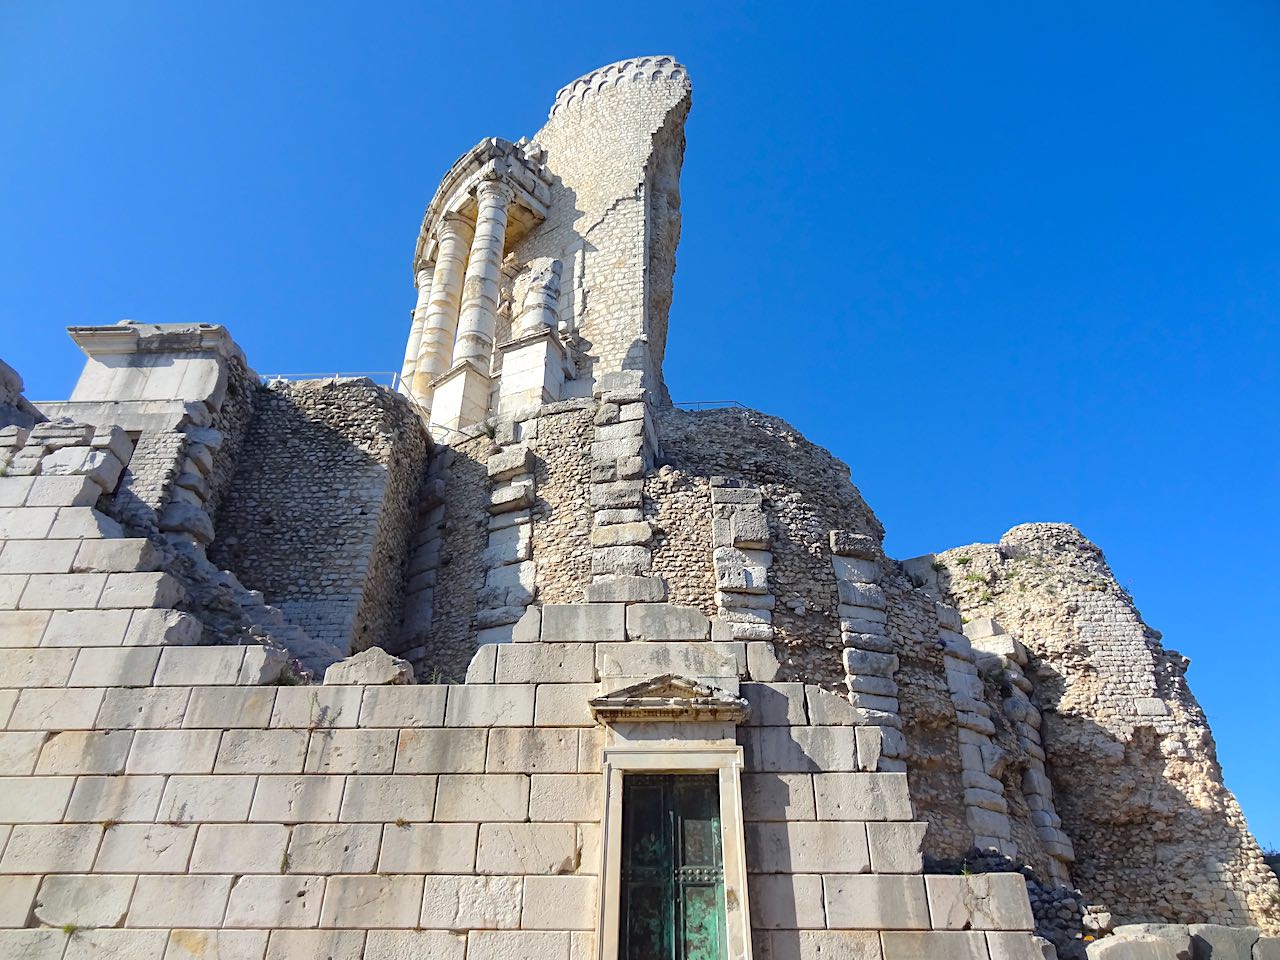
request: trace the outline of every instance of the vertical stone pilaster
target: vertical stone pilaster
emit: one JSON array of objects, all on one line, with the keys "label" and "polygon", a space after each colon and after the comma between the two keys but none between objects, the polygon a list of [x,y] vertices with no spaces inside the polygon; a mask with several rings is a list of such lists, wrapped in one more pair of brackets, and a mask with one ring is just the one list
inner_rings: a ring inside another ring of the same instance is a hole
[{"label": "vertical stone pilaster", "polygon": [[716,579],[716,600],[719,616],[729,622],[734,640],[768,641],[773,639],[772,612],[775,601],[768,587],[768,571],[772,564],[768,526],[763,510],[763,497],[759,490],[726,477],[711,477],[713,557]]},{"label": "vertical stone pilaster", "polygon": [[[900,663],[887,630],[887,601],[878,581],[881,575],[878,545],[872,537],[843,530],[831,530],[829,536],[832,566],[839,594],[838,614],[844,648],[842,657],[855,724],[866,729],[866,734],[859,733],[860,764],[868,771],[905,772],[906,743],[901,732],[897,683],[894,677]],[[860,744],[873,742],[878,749],[864,750]]]},{"label": "vertical stone pilaster", "polygon": [[502,266],[509,205],[515,194],[510,186],[497,180],[484,180],[477,187],[477,209],[476,226],[462,290],[462,300],[456,340],[453,346],[452,361],[454,365],[469,360],[485,373],[489,372],[495,335]]},{"label": "vertical stone pilaster", "polygon": [[430,287],[430,294],[415,366],[411,395],[421,404],[431,408],[431,381],[443,374],[450,365],[457,326],[466,264],[474,227],[468,220],[457,214],[444,217],[440,223],[436,264]]}]

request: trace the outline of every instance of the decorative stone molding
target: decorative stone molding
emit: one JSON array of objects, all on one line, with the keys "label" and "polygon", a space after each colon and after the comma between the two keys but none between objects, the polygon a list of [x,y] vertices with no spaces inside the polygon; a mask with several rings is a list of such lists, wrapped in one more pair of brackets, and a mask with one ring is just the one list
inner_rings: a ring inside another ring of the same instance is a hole
[{"label": "decorative stone molding", "polygon": [[672,674],[666,674],[623,688],[589,700],[593,717],[603,722],[731,721],[736,724],[744,723],[750,714],[750,705],[745,699],[717,687]]}]

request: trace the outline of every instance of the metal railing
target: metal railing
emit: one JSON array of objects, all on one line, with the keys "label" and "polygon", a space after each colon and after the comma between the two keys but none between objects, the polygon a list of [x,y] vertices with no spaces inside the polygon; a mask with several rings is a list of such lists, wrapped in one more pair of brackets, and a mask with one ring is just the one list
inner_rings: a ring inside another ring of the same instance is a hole
[{"label": "metal railing", "polygon": [[399,388],[400,376],[398,372],[390,371],[374,371],[372,372],[346,372],[292,373],[259,375],[259,381],[265,384],[275,381],[334,380],[365,377],[376,383],[387,386],[394,390]]},{"label": "metal railing", "polygon": [[750,409],[744,404],[735,400],[719,400],[715,401],[695,401],[673,402],[674,406],[681,409],[694,410],[703,410],[717,408],[731,408]]}]

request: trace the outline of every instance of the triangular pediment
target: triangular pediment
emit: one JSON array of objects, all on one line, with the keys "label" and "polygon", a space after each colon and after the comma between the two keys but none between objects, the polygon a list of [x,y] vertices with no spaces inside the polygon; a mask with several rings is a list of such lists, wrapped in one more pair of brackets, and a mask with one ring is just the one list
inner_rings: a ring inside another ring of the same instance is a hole
[{"label": "triangular pediment", "polygon": [[675,674],[665,674],[603,694],[589,701],[594,717],[607,722],[622,720],[635,722],[731,720],[739,724],[749,716],[750,708],[746,700],[728,691]]}]

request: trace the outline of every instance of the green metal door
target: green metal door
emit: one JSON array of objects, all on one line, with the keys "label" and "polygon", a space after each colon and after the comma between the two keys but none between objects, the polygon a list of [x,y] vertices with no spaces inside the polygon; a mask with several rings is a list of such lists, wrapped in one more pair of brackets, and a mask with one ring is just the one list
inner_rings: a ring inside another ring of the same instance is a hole
[{"label": "green metal door", "polygon": [[725,923],[722,844],[717,775],[631,775],[624,777],[620,922],[620,960],[722,960],[725,956]]}]

